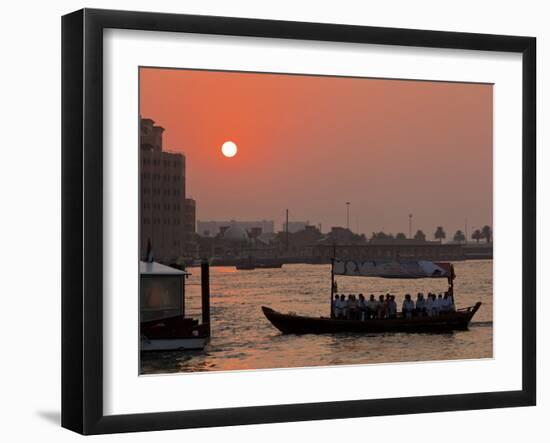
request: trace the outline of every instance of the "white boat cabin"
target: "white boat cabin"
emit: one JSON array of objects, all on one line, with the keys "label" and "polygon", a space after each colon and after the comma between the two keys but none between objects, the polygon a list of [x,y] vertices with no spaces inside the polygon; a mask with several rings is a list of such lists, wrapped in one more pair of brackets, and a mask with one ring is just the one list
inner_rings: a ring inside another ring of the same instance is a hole
[{"label": "white boat cabin", "polygon": [[190,273],[155,262],[148,262],[140,261],[140,321],[148,321],[161,319],[185,314],[185,279]]}]

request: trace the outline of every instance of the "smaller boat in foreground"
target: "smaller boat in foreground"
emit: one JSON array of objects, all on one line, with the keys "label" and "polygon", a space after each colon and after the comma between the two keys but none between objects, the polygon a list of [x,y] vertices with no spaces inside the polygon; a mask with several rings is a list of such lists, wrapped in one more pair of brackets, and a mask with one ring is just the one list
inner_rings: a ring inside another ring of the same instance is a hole
[{"label": "smaller boat in foreground", "polygon": [[140,262],[140,351],[175,351],[202,350],[207,345],[210,335],[209,280],[209,265],[205,261],[201,266],[201,306],[202,322],[196,319],[185,316],[185,281],[189,274],[184,270],[174,268],[155,262],[151,260]]}]

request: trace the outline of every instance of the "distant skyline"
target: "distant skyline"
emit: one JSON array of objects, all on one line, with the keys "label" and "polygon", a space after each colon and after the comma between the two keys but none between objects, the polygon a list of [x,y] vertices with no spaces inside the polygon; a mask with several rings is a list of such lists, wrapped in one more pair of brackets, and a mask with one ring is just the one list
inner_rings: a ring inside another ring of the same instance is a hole
[{"label": "distant skyline", "polygon": [[[164,145],[167,150],[186,154],[187,169],[187,195],[197,200],[197,220],[274,220],[278,230],[282,225],[288,207],[290,220],[309,220],[312,225],[322,224],[324,232],[332,226],[346,226],[346,201],[350,202],[350,228],[369,237],[373,231],[409,233],[409,213],[413,214],[413,234],[421,228],[430,240],[439,224],[445,228],[448,239],[468,221],[468,235],[485,224],[492,225],[493,85],[375,79],[142,68],[140,72],[140,114],[165,128]],[[237,155],[230,158],[222,156],[221,145],[232,140],[238,147]]]}]

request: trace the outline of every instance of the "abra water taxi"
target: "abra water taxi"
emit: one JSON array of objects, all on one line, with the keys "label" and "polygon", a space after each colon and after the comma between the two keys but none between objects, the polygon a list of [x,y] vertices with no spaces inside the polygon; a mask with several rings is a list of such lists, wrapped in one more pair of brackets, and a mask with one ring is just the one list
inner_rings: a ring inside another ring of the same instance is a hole
[{"label": "abra water taxi", "polygon": [[388,318],[360,320],[335,319],[332,310],[332,301],[334,297],[336,275],[364,277],[374,277],[408,279],[431,278],[447,278],[449,286],[448,291],[454,302],[454,285],[455,273],[452,263],[424,261],[365,261],[345,259],[333,259],[331,269],[331,312],[330,317],[315,317],[281,313],[263,305],[262,310],[267,319],[280,331],[284,334],[313,334],[346,332],[357,333],[369,333],[402,332],[410,333],[425,332],[442,332],[467,329],[471,320],[481,305],[479,301],[475,305],[451,311],[435,316],[419,316],[407,318],[400,313],[394,318]]}]

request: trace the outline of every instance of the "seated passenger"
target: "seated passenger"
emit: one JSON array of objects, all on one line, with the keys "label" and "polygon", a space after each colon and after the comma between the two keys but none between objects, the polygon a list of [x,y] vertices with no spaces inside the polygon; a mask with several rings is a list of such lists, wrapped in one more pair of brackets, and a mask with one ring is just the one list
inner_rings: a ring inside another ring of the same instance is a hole
[{"label": "seated passenger", "polygon": [[418,316],[425,316],[426,314],[426,301],[424,297],[423,293],[418,293],[415,308],[415,315]]},{"label": "seated passenger", "polygon": [[346,296],[343,294],[342,293],[340,298],[341,302],[341,318],[347,318],[348,312],[348,300],[346,300]]},{"label": "seated passenger", "polygon": [[438,316],[441,312],[443,307],[443,295],[440,293],[437,298],[435,303],[436,311],[437,309],[437,314]]},{"label": "seated passenger", "polygon": [[377,317],[381,319],[385,318],[386,312],[386,306],[384,298],[384,295],[380,295],[379,298],[378,309],[377,313]]},{"label": "seated passenger", "polygon": [[411,298],[410,294],[406,294],[405,296],[405,300],[403,302],[402,308],[403,316],[408,319],[412,318],[412,314],[414,309],[414,303]]},{"label": "seated passenger", "polygon": [[350,294],[348,297],[347,314],[346,318],[349,320],[354,320],[356,317],[358,305],[354,294]]},{"label": "seated passenger", "polygon": [[356,297],[354,294],[354,296],[356,303],[356,307],[355,311],[354,320],[361,320],[362,316],[361,299],[358,294]]},{"label": "seated passenger", "polygon": [[363,321],[366,319],[366,304],[365,299],[362,293],[361,292],[358,296],[359,299],[358,302],[359,319]]},{"label": "seated passenger", "polygon": [[432,293],[430,293],[426,304],[428,315],[429,317],[437,316],[438,312],[437,306],[436,295]]},{"label": "seated passenger", "polygon": [[397,306],[395,300],[395,296],[391,295],[390,298],[387,303],[387,314],[388,318],[396,318],[397,308]]},{"label": "seated passenger", "polygon": [[376,317],[378,309],[378,302],[373,294],[371,294],[368,302],[367,303],[367,317],[368,319],[372,319]]},{"label": "seated passenger", "polygon": [[449,311],[454,312],[456,308],[455,309],[454,299],[451,291],[447,291],[446,293],[445,291],[445,295],[448,299],[447,303],[449,307]]},{"label": "seated passenger", "polygon": [[427,295],[426,303],[425,303],[427,315],[430,316],[431,316],[432,303],[432,295],[433,294],[429,293]]},{"label": "seated passenger", "polygon": [[451,299],[447,291],[443,297],[440,308],[440,312],[443,313],[447,313],[451,311],[452,303]]},{"label": "seated passenger", "polygon": [[339,294],[335,294],[334,299],[332,303],[332,312],[333,318],[339,318],[341,315],[341,311],[342,311],[341,307],[340,298]]}]

